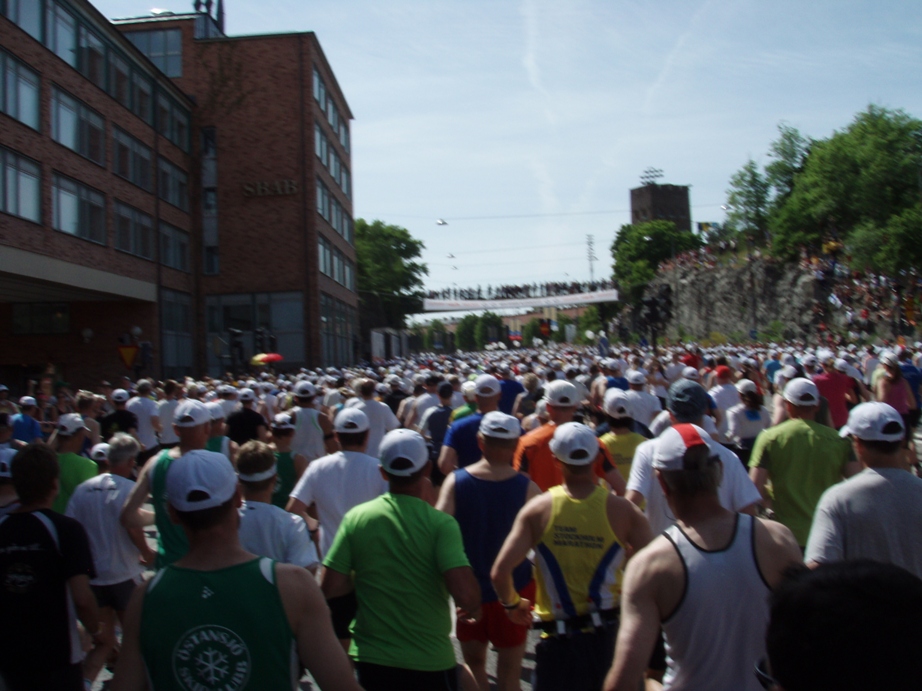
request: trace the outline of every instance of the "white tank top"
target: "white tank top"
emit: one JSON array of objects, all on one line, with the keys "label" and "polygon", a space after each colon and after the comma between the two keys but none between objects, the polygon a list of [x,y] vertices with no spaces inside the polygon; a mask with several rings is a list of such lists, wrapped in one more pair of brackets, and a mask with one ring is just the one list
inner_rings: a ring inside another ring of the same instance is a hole
[{"label": "white tank top", "polygon": [[733,540],[724,550],[706,551],[697,546],[674,524],[663,533],[673,544],[682,560],[686,576],[686,588],[678,607],[662,625],[666,639],[667,668],[663,688],[671,691],[708,689],[734,691],[759,691],[761,687],[754,674],[754,666],[765,653],[765,637],[769,615],[769,588],[757,566],[754,548],[755,518],[737,513]]},{"label": "white tank top", "polygon": [[321,413],[314,408],[296,407],[294,411],[295,415],[295,431],[291,445],[292,453],[301,455],[310,461],[325,455],[324,434],[319,424],[318,419]]}]

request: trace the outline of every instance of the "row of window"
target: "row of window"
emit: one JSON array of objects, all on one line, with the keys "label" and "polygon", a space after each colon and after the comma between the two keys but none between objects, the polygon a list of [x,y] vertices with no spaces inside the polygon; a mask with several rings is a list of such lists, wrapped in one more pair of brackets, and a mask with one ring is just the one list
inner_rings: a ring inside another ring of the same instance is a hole
[{"label": "row of window", "polygon": [[4,51],[0,51],[0,111],[36,130],[40,130],[40,122],[39,79],[38,75],[23,63]]},{"label": "row of window", "polygon": [[171,29],[167,30],[153,30],[125,32],[125,36],[143,53],[167,76],[173,78],[182,77],[182,41],[180,29]]},{"label": "row of window", "polygon": [[317,156],[330,173],[334,180],[340,187],[347,197],[351,197],[351,182],[350,173],[336,151],[335,147],[331,146],[327,137],[320,124],[315,122],[315,151]]},{"label": "row of window", "polygon": [[[53,178],[52,197],[52,226],[57,230],[104,245],[107,241],[105,197],[102,193],[68,177],[55,173]],[[38,163],[5,149],[0,149],[0,211],[38,223],[41,223],[41,171]],[[148,259],[154,259],[153,219],[149,215],[116,200],[114,206],[116,223],[115,248]],[[163,265],[189,272],[189,234],[168,224],[160,222],[161,258]]]},{"label": "row of window", "polygon": [[315,99],[326,116],[335,134],[346,152],[350,152],[350,143],[348,125],[348,121],[340,115],[317,68],[313,67],[313,94]]},{"label": "row of window", "polygon": [[355,283],[356,277],[355,264],[344,255],[323,236],[318,234],[318,249],[319,269],[321,273],[332,278],[338,283],[355,293],[356,287]]},{"label": "row of window", "polygon": [[[157,109],[154,113],[155,81],[143,70],[132,62],[114,46],[103,40],[90,25],[80,20],[59,0],[1,0],[0,7],[4,15],[46,46],[62,59],[150,125],[156,124],[158,131],[185,151],[189,151],[189,113],[165,92],[158,91],[156,99]],[[177,51],[181,52],[181,40],[177,49],[178,29],[173,36],[171,31],[146,32],[164,36],[147,38],[147,49],[152,60],[160,67],[175,71]],[[34,80],[33,92],[36,100],[34,119],[26,123],[38,130],[37,98],[38,80],[34,72],[29,71]],[[143,44],[146,39],[133,37],[134,42]],[[168,72],[168,76],[181,76]],[[27,108],[25,114],[31,116]]]},{"label": "row of window", "polygon": [[336,232],[350,243],[354,245],[354,222],[340,203],[319,178],[316,182],[317,202],[318,213],[333,227]]},{"label": "row of window", "polygon": [[358,322],[355,308],[324,293],[320,293],[320,326],[323,366],[340,366],[355,362],[359,355],[357,351],[358,339]]}]

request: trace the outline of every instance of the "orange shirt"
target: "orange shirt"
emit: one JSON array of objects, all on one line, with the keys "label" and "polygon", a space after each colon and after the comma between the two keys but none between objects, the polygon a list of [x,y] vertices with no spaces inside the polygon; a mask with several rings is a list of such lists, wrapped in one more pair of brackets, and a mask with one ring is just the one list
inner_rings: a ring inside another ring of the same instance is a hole
[{"label": "orange shirt", "polygon": [[[552,421],[520,437],[513,461],[514,468],[529,475],[531,479],[543,492],[554,486],[562,484],[563,478],[557,459],[552,454],[549,444],[557,426]],[[594,471],[597,476],[604,479],[605,473],[615,467],[610,454],[604,444],[600,440],[599,445],[602,453],[596,461]]]}]

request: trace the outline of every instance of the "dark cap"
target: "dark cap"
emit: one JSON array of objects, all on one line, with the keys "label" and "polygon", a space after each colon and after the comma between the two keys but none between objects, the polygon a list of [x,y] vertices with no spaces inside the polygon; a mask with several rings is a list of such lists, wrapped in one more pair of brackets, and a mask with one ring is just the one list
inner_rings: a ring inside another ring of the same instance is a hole
[{"label": "dark cap", "polygon": [[695,422],[704,415],[709,405],[709,397],[704,388],[697,382],[686,379],[679,379],[669,389],[667,399],[667,408],[674,416],[679,423]]}]

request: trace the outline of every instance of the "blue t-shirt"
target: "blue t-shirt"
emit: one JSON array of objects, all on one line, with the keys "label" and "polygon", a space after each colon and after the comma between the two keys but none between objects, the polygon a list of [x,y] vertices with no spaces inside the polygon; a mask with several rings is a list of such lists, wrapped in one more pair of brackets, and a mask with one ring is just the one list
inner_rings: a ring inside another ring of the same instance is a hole
[{"label": "blue t-shirt", "polygon": [[771,360],[765,364],[765,369],[766,375],[768,379],[771,383],[774,383],[775,374],[782,368],[782,364],[777,360]]},{"label": "blue t-shirt", "polygon": [[511,379],[502,379],[500,382],[501,393],[498,404],[499,411],[511,416],[515,400],[519,394],[525,391],[524,386],[518,381]]},{"label": "blue t-shirt", "polygon": [[920,384],[922,384],[922,372],[912,364],[903,362],[900,366],[902,373],[912,391],[918,408],[922,404],[922,398],[920,398]]},{"label": "blue t-shirt", "polygon": [[462,468],[481,459],[481,452],[476,438],[483,415],[479,412],[462,418],[451,425],[442,444],[455,450],[458,458],[457,465]]},{"label": "blue t-shirt", "polygon": [[32,443],[36,438],[43,439],[43,435],[40,423],[33,417],[24,413],[19,413],[11,417],[13,425],[13,438],[26,443]]},{"label": "blue t-shirt", "polygon": [[609,376],[607,379],[607,389],[616,388],[626,391],[629,390],[629,385],[627,379],[624,377],[620,377]]}]

